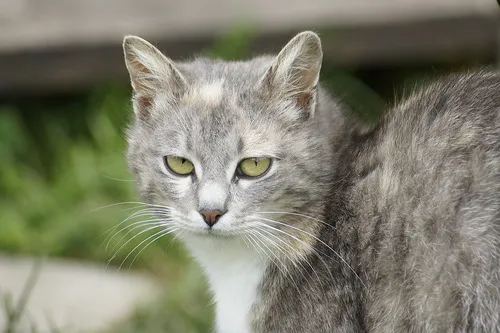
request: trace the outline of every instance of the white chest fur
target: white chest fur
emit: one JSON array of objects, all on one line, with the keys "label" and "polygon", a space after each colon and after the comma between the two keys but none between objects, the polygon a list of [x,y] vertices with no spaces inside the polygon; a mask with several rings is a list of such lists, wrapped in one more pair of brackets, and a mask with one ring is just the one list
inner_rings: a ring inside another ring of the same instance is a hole
[{"label": "white chest fur", "polygon": [[266,268],[267,262],[253,249],[240,240],[216,240],[193,236],[185,238],[185,242],[193,255],[202,265],[207,275],[216,303],[216,321],[218,333],[251,333],[249,313],[258,296],[257,289]]}]

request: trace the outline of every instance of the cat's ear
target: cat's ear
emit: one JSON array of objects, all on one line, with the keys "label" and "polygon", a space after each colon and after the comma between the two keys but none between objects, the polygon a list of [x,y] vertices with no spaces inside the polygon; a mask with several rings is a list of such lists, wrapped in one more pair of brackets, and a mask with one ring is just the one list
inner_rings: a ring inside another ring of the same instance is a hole
[{"label": "cat's ear", "polygon": [[309,31],[305,31],[295,36],[281,51],[275,59],[272,65],[268,70],[262,80],[263,89],[268,89],[274,97],[287,99],[293,101],[299,109],[306,111],[309,116],[313,114],[316,101],[316,89],[318,82],[323,57],[321,43],[320,39],[316,33]]},{"label": "cat's ear", "polygon": [[157,48],[142,38],[134,36],[126,36],[123,41],[123,47],[125,58],[126,67],[130,75],[131,84],[134,91],[134,110],[137,116],[143,117],[147,117],[158,93],[167,96],[168,102],[175,102],[186,89],[186,82],[182,75],[175,67],[174,63],[160,52]]}]

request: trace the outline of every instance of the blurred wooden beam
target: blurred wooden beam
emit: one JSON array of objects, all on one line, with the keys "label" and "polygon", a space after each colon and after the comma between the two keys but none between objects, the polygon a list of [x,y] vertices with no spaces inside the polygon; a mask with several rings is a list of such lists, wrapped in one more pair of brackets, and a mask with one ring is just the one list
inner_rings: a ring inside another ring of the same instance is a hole
[{"label": "blurred wooden beam", "polygon": [[231,0],[184,0],[180,1],[143,0],[139,1],[123,0],[0,0],[0,93],[72,89],[110,80],[120,80],[126,77],[122,59],[121,40],[124,34],[136,34],[151,40],[174,59],[189,56],[208,46],[220,35],[240,22],[247,22],[254,27],[258,37],[252,42],[252,53],[275,52],[296,32],[306,29],[314,29],[322,34],[326,61],[348,66],[388,65],[421,62],[433,62],[437,63],[495,56],[498,51],[498,6],[494,0],[362,0],[351,1],[337,0],[258,0],[242,2]]}]

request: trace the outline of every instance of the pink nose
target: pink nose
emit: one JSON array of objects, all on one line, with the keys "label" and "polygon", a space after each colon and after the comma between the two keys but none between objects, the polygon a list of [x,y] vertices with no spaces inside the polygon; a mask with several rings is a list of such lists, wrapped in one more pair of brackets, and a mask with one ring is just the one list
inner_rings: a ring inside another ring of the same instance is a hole
[{"label": "pink nose", "polygon": [[204,220],[209,227],[212,227],[219,219],[219,218],[225,213],[217,210],[201,210],[200,213],[203,216]]}]

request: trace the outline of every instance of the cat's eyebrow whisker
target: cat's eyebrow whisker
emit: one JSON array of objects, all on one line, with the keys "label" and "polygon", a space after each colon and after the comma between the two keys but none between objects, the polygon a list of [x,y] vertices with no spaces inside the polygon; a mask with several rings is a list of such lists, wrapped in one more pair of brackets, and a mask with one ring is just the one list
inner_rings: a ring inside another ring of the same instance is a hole
[{"label": "cat's eyebrow whisker", "polygon": [[[158,238],[162,237],[167,234],[171,233],[172,231],[165,230],[161,230],[151,235],[143,240],[133,248],[123,260],[119,267],[118,266],[118,271],[120,270],[123,265],[133,252],[143,244],[152,238],[157,237],[159,234],[160,236]],[[155,238],[155,239],[156,240],[157,238]]]},{"label": "cat's eyebrow whisker", "polygon": [[105,251],[107,251],[110,243],[111,243],[112,239],[114,238],[122,232],[127,229],[132,228],[126,232],[117,242],[117,244],[121,243],[125,237],[135,230],[144,226],[162,225],[166,226],[165,219],[161,218],[155,218],[157,219],[152,219],[141,221],[136,222],[130,225],[124,227],[118,231],[114,233],[112,237],[108,240],[106,244]]},{"label": "cat's eyebrow whisker", "polygon": [[[323,245],[331,251],[345,264],[346,264],[353,273],[359,280],[362,285],[366,288],[366,287],[363,282],[359,276],[349,263],[332,248],[327,244],[323,241],[314,235],[308,232],[294,226],[289,225],[285,223],[270,219],[257,216],[255,216],[256,218],[269,222],[274,223],[288,227],[303,233],[311,237]],[[276,230],[280,230],[281,231],[280,229],[275,228]]]}]

